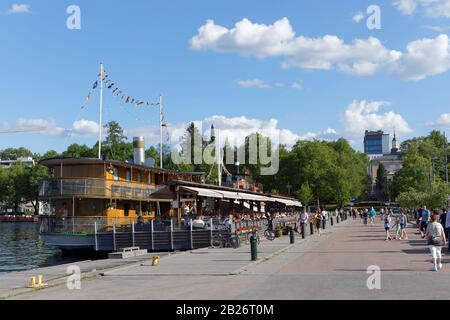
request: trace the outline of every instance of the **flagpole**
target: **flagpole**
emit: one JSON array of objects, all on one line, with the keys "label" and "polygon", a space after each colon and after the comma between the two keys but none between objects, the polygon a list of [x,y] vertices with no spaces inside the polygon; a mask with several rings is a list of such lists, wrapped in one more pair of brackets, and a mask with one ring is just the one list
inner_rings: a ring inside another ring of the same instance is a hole
[{"label": "flagpole", "polygon": [[160,168],[163,169],[163,129],[163,97],[164,96],[160,95],[160,100],[159,104],[160,108]]},{"label": "flagpole", "polygon": [[99,141],[98,158],[101,159],[102,139],[102,120],[103,100],[103,78],[104,72],[103,65],[101,62],[100,79],[100,97],[99,116]]},{"label": "flagpole", "polygon": [[221,151],[220,134],[220,130],[217,130],[217,144],[218,170],[218,186],[221,186],[222,184],[222,164],[221,166],[222,160]]}]

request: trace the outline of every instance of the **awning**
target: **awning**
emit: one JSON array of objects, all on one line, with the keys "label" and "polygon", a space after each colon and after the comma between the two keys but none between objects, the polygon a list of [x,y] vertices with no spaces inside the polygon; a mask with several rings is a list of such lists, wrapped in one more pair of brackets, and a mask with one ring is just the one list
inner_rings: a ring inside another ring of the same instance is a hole
[{"label": "awning", "polygon": [[236,192],[227,191],[221,190],[217,190],[213,192],[216,192],[222,194],[223,198],[229,199],[242,200],[248,200],[242,196],[243,195]]},{"label": "awning", "polygon": [[210,189],[199,188],[193,187],[187,187],[183,186],[182,189],[197,193],[198,196],[213,198],[218,198],[222,199],[223,197],[223,195],[221,193],[214,191]]},{"label": "awning", "polygon": [[302,207],[302,204],[300,202],[287,199],[278,198],[274,198],[275,201],[279,203],[285,204],[287,206],[291,206]]},{"label": "awning", "polygon": [[240,193],[240,194],[244,199],[249,200],[264,202],[268,202],[273,201],[273,199],[265,196],[263,196],[252,194]]}]

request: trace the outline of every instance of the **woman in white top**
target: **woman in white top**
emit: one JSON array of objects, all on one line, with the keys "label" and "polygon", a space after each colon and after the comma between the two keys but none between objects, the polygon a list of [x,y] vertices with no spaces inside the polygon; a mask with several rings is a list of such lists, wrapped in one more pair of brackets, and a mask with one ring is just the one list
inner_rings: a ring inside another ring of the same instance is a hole
[{"label": "woman in white top", "polygon": [[433,270],[437,271],[442,269],[442,255],[441,251],[443,246],[445,246],[446,240],[444,229],[438,221],[439,217],[439,214],[435,213],[431,216],[431,223],[428,225],[425,236],[430,249],[433,260]]}]

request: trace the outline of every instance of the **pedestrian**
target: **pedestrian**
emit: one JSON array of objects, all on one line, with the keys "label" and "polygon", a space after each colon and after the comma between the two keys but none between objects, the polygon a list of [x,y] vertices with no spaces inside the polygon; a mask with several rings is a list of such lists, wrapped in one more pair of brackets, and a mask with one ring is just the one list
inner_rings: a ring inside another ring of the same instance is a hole
[{"label": "pedestrian", "polygon": [[321,229],[323,217],[320,211],[316,211],[314,215],[313,221],[319,236],[321,236]]},{"label": "pedestrian", "polygon": [[368,223],[368,211],[369,210],[365,209],[362,214],[363,219],[363,223],[366,227]]},{"label": "pedestrian", "polygon": [[300,215],[300,219],[301,233],[302,237],[305,237],[305,229],[308,222],[308,215],[306,211],[306,209],[304,209],[304,210]]},{"label": "pedestrian", "polygon": [[373,206],[370,211],[370,224],[373,226],[375,223],[376,212]]},{"label": "pedestrian", "polygon": [[390,235],[391,225],[391,220],[392,222],[391,215],[389,212],[390,211],[386,211],[384,218],[384,226],[386,233],[386,237],[385,241],[391,241],[392,239]]},{"label": "pedestrian", "polygon": [[408,237],[406,229],[407,228],[408,220],[407,216],[402,208],[400,211],[400,220],[399,218],[401,232],[400,236],[400,240],[408,240]]},{"label": "pedestrian", "polygon": [[446,243],[446,238],[443,226],[438,222],[439,215],[436,211],[431,217],[431,222],[427,227],[425,237],[426,235],[427,243],[429,246],[433,261],[433,270],[437,271],[442,269],[442,248]]},{"label": "pedestrian", "polygon": [[[439,220],[443,227],[444,227],[444,232],[446,228],[447,214],[447,210],[448,209],[444,208],[441,211],[441,212]],[[447,236],[447,233],[446,234]]]},{"label": "pedestrian", "polygon": [[428,224],[430,220],[430,211],[426,209],[428,208],[425,206],[423,206],[421,212],[421,219],[420,228],[421,236],[424,240],[425,236],[425,233],[427,229]]},{"label": "pedestrian", "polygon": [[322,226],[324,230],[326,229],[326,225],[329,219],[329,215],[327,211],[326,210],[325,208],[322,212],[323,219],[322,220]]}]

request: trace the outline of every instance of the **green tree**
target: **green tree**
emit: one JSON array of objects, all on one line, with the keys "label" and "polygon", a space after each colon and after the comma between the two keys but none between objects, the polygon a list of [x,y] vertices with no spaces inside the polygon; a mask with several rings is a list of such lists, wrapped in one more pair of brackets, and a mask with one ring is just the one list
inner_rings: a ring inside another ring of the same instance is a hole
[{"label": "green tree", "polygon": [[0,159],[5,160],[16,160],[21,157],[33,157],[34,154],[29,150],[25,148],[21,147],[19,148],[8,148],[0,151]]},{"label": "green tree", "polygon": [[34,208],[35,214],[36,216],[38,213],[38,206],[39,202],[38,198],[39,194],[39,188],[43,181],[51,180],[51,174],[48,168],[44,166],[40,165],[35,166],[27,169],[26,177],[27,176],[26,182],[27,184],[25,192],[22,196],[23,201],[27,202],[31,202]]},{"label": "green tree", "polygon": [[302,184],[298,192],[298,198],[302,203],[305,207],[309,207],[309,205],[314,199],[314,195],[312,190],[310,187],[308,182],[306,182]]},{"label": "green tree", "polygon": [[81,145],[74,143],[76,144],[71,144],[67,149],[67,150],[62,153],[62,156],[68,158],[90,158],[95,157],[93,150],[86,145],[85,144]]}]

